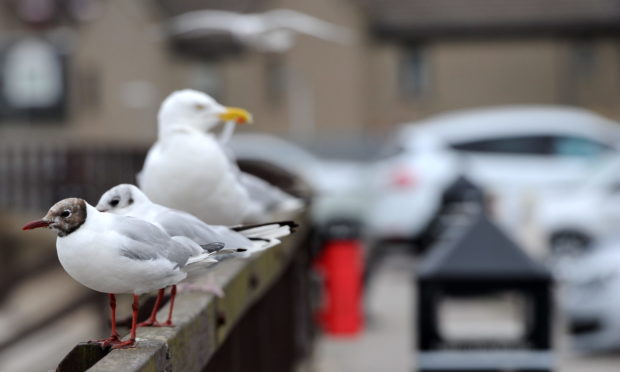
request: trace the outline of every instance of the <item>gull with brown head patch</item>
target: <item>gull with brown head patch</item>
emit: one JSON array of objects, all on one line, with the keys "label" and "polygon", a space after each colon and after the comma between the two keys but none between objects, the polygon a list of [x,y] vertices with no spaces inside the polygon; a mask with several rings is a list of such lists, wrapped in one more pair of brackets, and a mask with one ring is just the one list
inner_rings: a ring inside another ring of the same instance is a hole
[{"label": "gull with brown head patch", "polygon": [[[112,336],[99,342],[105,345],[111,345],[115,348],[130,347],[135,344],[137,323],[138,295],[172,286],[174,294],[176,284],[186,278],[189,266],[201,262],[217,262],[212,255],[190,239],[182,236],[170,236],[156,226],[145,221],[132,217],[100,212],[82,199],[70,198],[56,203],[42,219],[30,222],[24,226],[23,231],[46,227],[55,231],[57,235],[56,245],[59,261],[68,274],[80,283],[93,290],[109,294],[112,314]],[[130,340],[120,341],[115,325],[115,294],[133,294],[133,318]],[[171,325],[171,310],[167,324]]]}]

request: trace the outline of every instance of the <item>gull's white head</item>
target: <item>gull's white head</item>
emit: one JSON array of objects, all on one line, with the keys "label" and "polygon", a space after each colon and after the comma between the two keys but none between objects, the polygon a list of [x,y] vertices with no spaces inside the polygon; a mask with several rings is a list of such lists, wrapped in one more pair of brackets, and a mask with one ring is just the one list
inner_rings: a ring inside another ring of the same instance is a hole
[{"label": "gull's white head", "polygon": [[160,134],[174,127],[189,127],[203,131],[208,131],[222,121],[233,121],[239,124],[252,123],[252,118],[250,113],[243,109],[232,107],[226,107],[220,104],[207,94],[194,90],[186,89],[173,92],[165,99],[160,108],[158,116],[159,128]]},{"label": "gull's white head", "polygon": [[118,214],[126,214],[131,209],[149,202],[148,197],[136,186],[129,184],[120,184],[105,192],[101,197],[96,207],[100,212],[110,212]]}]

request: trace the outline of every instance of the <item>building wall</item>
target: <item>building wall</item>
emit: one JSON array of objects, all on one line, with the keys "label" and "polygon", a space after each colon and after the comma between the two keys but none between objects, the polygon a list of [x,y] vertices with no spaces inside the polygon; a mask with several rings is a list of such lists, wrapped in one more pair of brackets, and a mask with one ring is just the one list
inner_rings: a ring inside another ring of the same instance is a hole
[{"label": "building wall", "polygon": [[[260,53],[249,49],[243,53],[211,60],[176,54],[170,48],[167,42],[156,35],[155,28],[163,19],[156,6],[149,2],[126,2],[122,0],[108,0],[102,15],[92,22],[66,28],[70,40],[69,67],[70,104],[67,118],[60,123],[4,122],[0,124],[0,134],[5,139],[36,139],[47,141],[79,140],[88,142],[148,145],[156,138],[156,114],[160,103],[172,90],[190,87],[210,92],[224,104],[246,108],[254,114],[256,125],[246,129],[294,137],[304,141],[333,136],[342,136],[363,132],[365,122],[363,61],[365,24],[361,11],[348,0],[319,0],[311,2],[296,0],[275,0],[268,4],[270,8],[284,8],[295,9],[352,29],[358,37],[351,45],[343,45],[307,36],[298,36],[292,50],[281,54]],[[22,35],[31,31],[9,15],[5,20],[0,19],[0,30],[10,30]],[[46,34],[57,31],[57,27],[42,32]]]},{"label": "building wall", "polygon": [[569,104],[581,105],[620,120],[620,40],[611,38],[601,38],[596,40],[566,41],[562,44],[565,64],[562,79],[561,88],[562,92],[561,97],[564,103]]},{"label": "building wall", "polygon": [[[361,11],[349,0],[317,0],[312,2],[299,0],[279,0],[269,3],[270,8],[287,8],[306,13],[352,30],[355,36],[351,43],[344,45],[304,35],[298,35],[292,49],[284,53],[267,55],[263,53],[251,51],[239,57],[221,62],[225,77],[223,82],[225,93],[224,101],[245,107],[252,111],[256,120],[256,129],[272,132],[304,141],[331,136],[343,136],[364,131],[365,97],[366,82],[364,78],[365,24]],[[279,94],[273,94],[269,68],[278,70],[283,82]]]},{"label": "building wall", "polygon": [[[223,104],[244,107],[254,114],[256,125],[244,129],[278,134],[303,141],[381,134],[398,124],[447,110],[487,105],[522,103],[541,103],[582,105],[620,120],[620,43],[614,38],[597,38],[590,41],[555,38],[439,40],[418,45],[416,57],[425,83],[413,90],[406,88],[410,81],[403,76],[404,62],[411,56],[411,45],[369,37],[369,21],[354,0],[273,0],[265,4],[271,9],[288,7],[351,29],[356,37],[352,43],[344,45],[307,36],[298,36],[294,48],[280,55],[251,51],[214,60],[193,58],[173,53],[167,42],[157,36],[155,28],[164,18],[153,1],[129,2],[121,0],[107,0],[102,16],[91,22],[64,27],[70,46],[69,62],[70,106],[68,117],[63,123],[0,122],[0,139],[26,139],[50,142],[78,139],[87,142],[149,144],[156,138],[156,115],[160,103],[172,90],[190,87],[213,93]],[[29,34],[33,31],[16,20],[14,15],[0,12],[0,32],[10,37]]]},{"label": "building wall", "polygon": [[[174,70],[174,64],[167,52],[163,42],[154,37],[153,28],[158,20],[156,13],[143,2],[126,2],[114,0],[104,2],[105,8],[101,16],[92,22],[80,24],[71,28],[51,28],[42,32],[46,35],[63,29],[67,36],[69,72],[69,108],[67,117],[62,123],[36,122],[5,122],[0,127],[3,139],[28,137],[48,141],[60,141],[76,139],[92,142],[115,143],[150,143],[156,136],[155,116],[159,103],[169,90],[172,84],[169,71]],[[19,35],[27,35],[31,29],[20,24],[1,22],[0,28],[6,28]]]},{"label": "building wall", "polygon": [[446,40],[417,45],[427,62],[428,84],[426,90],[415,96],[403,94],[401,85],[403,81],[401,64],[409,47],[403,44],[377,42],[371,47],[372,65],[370,72],[373,89],[369,107],[372,112],[368,115],[372,121],[369,125],[376,134],[397,123],[414,120],[443,111],[481,106],[513,104],[554,104],[582,106],[620,120],[620,42],[615,38],[601,38],[583,41],[568,39],[545,38],[537,39],[514,39],[493,40]]},{"label": "building wall", "polygon": [[558,80],[556,72],[558,47],[552,40],[510,40],[506,41],[450,42],[440,43],[432,47],[433,84],[431,94],[433,98],[433,110],[441,110],[476,106],[481,104],[494,105],[517,103],[555,103],[558,89],[556,85]]}]

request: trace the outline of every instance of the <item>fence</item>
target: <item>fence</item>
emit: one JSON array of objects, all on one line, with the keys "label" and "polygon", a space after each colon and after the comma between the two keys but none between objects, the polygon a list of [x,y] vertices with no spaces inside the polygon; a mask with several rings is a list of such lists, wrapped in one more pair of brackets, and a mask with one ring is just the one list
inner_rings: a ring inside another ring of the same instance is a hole
[{"label": "fence", "polygon": [[67,197],[79,196],[94,204],[104,191],[119,183],[135,183],[135,175],[141,168],[146,152],[145,148],[80,147],[51,144],[40,144],[32,145],[21,143],[1,143],[0,148],[0,210],[39,211],[47,210],[53,203]]}]

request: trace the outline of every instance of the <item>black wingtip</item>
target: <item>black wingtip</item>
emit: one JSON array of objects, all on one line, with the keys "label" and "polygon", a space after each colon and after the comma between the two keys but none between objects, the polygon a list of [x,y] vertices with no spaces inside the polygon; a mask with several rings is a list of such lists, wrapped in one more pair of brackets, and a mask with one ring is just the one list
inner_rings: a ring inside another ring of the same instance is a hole
[{"label": "black wingtip", "polygon": [[267,242],[271,241],[269,239],[254,237],[249,237],[247,238],[251,241],[260,241]]},{"label": "black wingtip", "polygon": [[231,230],[239,232],[251,229],[264,226],[277,224],[281,227],[283,226],[287,226],[291,229],[291,233],[294,233],[296,228],[300,226],[292,220],[288,220],[286,221],[274,221],[266,223],[257,224],[251,225],[246,225],[231,227]]},{"label": "black wingtip", "polygon": [[290,220],[288,221],[283,221],[273,222],[276,223],[280,226],[288,226],[290,230],[291,233],[294,233],[299,226],[295,221]]}]

